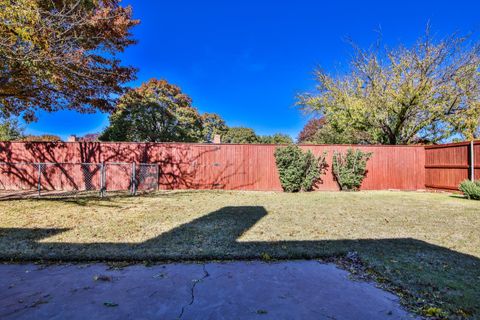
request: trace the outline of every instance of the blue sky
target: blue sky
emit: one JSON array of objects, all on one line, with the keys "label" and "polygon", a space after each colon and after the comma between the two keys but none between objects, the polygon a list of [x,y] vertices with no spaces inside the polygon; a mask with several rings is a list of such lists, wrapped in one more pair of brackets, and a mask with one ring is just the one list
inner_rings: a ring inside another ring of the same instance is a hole
[{"label": "blue sky", "polygon": [[[135,86],[153,77],[165,79],[180,86],[182,90],[193,98],[194,104],[201,112],[214,112],[220,114],[230,126],[250,126],[260,134],[270,134],[281,131],[295,137],[309,118],[294,107],[296,94],[314,89],[313,71],[317,65],[333,73],[341,72],[352,52],[345,39],[350,38],[361,46],[366,47],[376,40],[380,29],[385,43],[391,47],[402,43],[410,46],[424,31],[429,21],[433,33],[440,37],[455,32],[480,32],[480,1],[474,1],[309,1],[304,0],[288,1],[254,0],[232,1],[195,1],[123,0],[123,4],[132,4],[135,18],[141,19],[141,24],[132,31],[139,43],[127,49],[121,57],[125,64],[139,68],[138,79],[128,85]],[[54,113],[40,113],[38,122],[28,125],[27,132],[34,134],[50,133],[59,135],[64,138],[71,134],[82,135],[86,133],[99,132],[108,124],[108,115],[99,113],[86,115],[65,111]]]}]

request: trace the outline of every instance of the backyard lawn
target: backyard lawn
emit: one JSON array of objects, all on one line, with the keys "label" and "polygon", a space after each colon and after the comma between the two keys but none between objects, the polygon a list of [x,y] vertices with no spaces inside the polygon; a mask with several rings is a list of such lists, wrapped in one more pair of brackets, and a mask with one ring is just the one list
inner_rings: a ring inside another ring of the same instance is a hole
[{"label": "backyard lawn", "polygon": [[182,260],[245,259],[260,258],[266,260],[312,258],[332,260],[374,278],[381,285],[398,293],[409,308],[425,315],[480,318],[480,202],[470,201],[454,195],[444,194],[405,192],[359,192],[355,193],[323,192],[294,194],[266,192],[181,191],[175,192],[162,192],[137,197],[119,196],[110,198],[32,199],[0,201],[0,256],[4,261],[15,260],[88,260]]}]

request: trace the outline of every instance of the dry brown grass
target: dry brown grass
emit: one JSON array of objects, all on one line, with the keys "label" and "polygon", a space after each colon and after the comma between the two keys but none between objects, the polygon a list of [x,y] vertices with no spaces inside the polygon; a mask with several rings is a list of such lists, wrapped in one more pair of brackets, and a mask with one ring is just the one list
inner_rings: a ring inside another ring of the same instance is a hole
[{"label": "dry brown grass", "polygon": [[29,199],[4,201],[0,202],[0,254],[3,259],[113,260],[221,259],[270,257],[275,258],[308,258],[338,256],[354,250],[378,274],[397,287],[406,290],[409,296],[408,301],[425,311],[425,306],[439,306],[444,314],[478,316],[480,295],[475,288],[480,285],[480,202],[469,201],[455,195],[411,192],[302,193],[185,191],[181,192],[162,192],[147,196],[133,197],[58,199]]},{"label": "dry brown grass", "polygon": [[0,228],[68,229],[62,232],[40,240],[44,243],[141,243],[226,207],[264,207],[267,213],[239,237],[239,242],[262,241],[303,241],[353,239],[413,238],[460,252],[480,257],[480,203],[445,194],[404,192],[316,193],[302,193],[296,194],[257,192],[166,192],[142,197],[88,198],[56,200],[46,199],[17,200],[0,202]]}]

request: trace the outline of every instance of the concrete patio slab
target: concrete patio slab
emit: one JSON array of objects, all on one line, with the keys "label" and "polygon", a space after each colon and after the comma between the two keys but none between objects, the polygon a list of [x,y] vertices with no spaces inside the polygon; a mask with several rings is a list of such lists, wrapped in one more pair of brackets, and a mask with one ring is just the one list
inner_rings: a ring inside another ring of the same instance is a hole
[{"label": "concrete patio slab", "polygon": [[269,263],[255,261],[246,262],[207,263],[203,264],[187,263],[164,264],[148,267],[141,265],[128,266],[122,269],[111,269],[105,264],[76,264],[45,266],[30,264],[0,264],[0,319],[370,319],[410,319],[415,318],[400,307],[397,297],[377,288],[371,283],[352,281],[346,272],[331,264],[325,264],[314,261],[292,261]]}]

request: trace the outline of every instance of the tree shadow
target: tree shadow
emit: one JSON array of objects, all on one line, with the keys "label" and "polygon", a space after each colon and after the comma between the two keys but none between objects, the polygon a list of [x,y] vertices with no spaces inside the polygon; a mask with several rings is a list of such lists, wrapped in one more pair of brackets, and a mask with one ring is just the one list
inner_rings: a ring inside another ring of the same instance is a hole
[{"label": "tree shadow", "polygon": [[[63,260],[71,258],[75,260],[89,260],[100,257],[107,260],[126,259],[140,260],[199,259],[212,259],[235,258],[250,259],[261,258],[265,252],[275,258],[318,258],[326,256],[339,255],[366,248],[375,251],[378,247],[398,248],[403,252],[440,251],[460,255],[465,259],[477,259],[476,257],[456,252],[418,240],[410,238],[337,240],[273,241],[244,241],[239,238],[259,221],[267,216],[267,212],[262,206],[228,206],[176,227],[153,238],[140,243],[78,243],[48,242],[48,237],[68,231],[70,229],[40,228],[31,229],[25,228],[0,228],[0,249],[1,255],[4,259],[23,258],[36,260],[48,257],[53,259],[57,258]],[[90,205],[90,199],[69,199],[65,201],[84,206]],[[26,256],[22,252],[26,245],[33,254]],[[95,201],[95,205],[105,202],[106,206],[110,201],[106,200]],[[383,254],[388,255],[389,250],[385,250]]]},{"label": "tree shadow", "polygon": [[283,241],[246,241],[239,239],[259,221],[267,216],[267,212],[262,206],[239,206],[235,207],[225,207],[179,226],[141,243],[73,243],[49,241],[50,237],[69,231],[69,229],[56,229],[0,228],[0,260],[7,261],[137,261],[207,260],[258,259],[269,257],[275,259],[307,259],[343,257],[352,252],[356,252],[371,270],[381,275],[380,279],[386,279],[397,288],[408,291],[412,302],[422,304],[439,301],[448,302],[442,306],[450,312],[463,312],[467,314],[480,314],[480,293],[477,289],[480,282],[480,261],[477,257],[411,238]]}]

